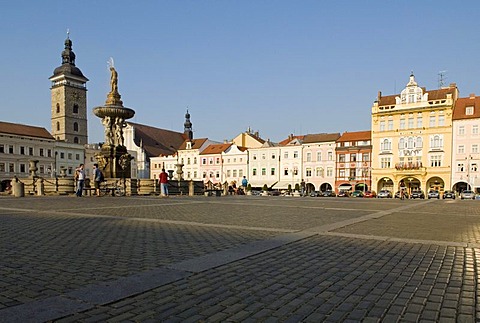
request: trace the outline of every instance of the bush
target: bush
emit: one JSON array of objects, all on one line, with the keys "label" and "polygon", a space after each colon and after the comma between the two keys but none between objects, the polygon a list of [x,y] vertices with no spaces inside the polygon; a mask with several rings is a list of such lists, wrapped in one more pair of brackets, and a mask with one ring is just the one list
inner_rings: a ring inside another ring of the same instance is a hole
[{"label": "bush", "polygon": [[268,191],[268,187],[267,184],[264,184],[263,187],[263,191]]},{"label": "bush", "polygon": [[292,190],[292,185],[290,184],[288,184],[288,188],[287,189],[290,194]]},{"label": "bush", "polygon": [[252,189],[251,184],[248,184],[246,188],[247,191],[251,191]]},{"label": "bush", "polygon": [[295,185],[295,191],[299,192],[298,191],[300,190],[300,186],[297,182]]}]

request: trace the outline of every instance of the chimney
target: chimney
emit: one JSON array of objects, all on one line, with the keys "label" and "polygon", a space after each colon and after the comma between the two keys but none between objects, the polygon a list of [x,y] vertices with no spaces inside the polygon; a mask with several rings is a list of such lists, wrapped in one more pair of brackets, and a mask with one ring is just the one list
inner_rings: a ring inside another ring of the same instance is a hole
[{"label": "chimney", "polygon": [[470,93],[469,97],[470,95],[470,99],[475,99],[475,93]]},{"label": "chimney", "polygon": [[378,91],[377,99],[379,102],[382,96],[382,92],[380,91]]}]

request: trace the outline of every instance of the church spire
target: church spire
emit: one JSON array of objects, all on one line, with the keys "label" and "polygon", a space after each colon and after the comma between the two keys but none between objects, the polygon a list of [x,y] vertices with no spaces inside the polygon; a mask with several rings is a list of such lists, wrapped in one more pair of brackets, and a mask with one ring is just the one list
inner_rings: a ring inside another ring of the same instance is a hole
[{"label": "church spire", "polygon": [[190,115],[187,108],[187,111],[185,115],[184,132],[188,140],[192,140],[193,138],[192,124],[190,120]]}]

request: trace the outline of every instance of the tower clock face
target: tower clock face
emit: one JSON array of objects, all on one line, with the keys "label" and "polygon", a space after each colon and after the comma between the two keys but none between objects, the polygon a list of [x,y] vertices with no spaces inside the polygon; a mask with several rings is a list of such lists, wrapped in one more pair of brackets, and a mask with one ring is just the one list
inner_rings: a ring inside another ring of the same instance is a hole
[{"label": "tower clock face", "polygon": [[79,95],[78,92],[73,92],[72,96],[74,100],[78,100],[79,99]]}]

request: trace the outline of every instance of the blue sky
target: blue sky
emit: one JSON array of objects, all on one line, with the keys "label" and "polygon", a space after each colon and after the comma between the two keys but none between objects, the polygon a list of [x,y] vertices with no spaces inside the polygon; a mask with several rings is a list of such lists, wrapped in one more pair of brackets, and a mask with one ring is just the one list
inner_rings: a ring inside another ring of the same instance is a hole
[{"label": "blue sky", "polygon": [[183,132],[184,113],[189,109],[195,137],[206,137],[217,140],[231,139],[249,127],[272,141],[279,141],[291,134],[369,130],[371,107],[379,90],[385,95],[399,93],[408,81],[409,73],[413,71],[420,86],[430,89],[438,88],[438,71],[446,71],[446,83],[457,82],[461,97],[480,92],[480,38],[479,1],[469,1],[456,5],[449,1],[229,1],[225,0],[207,1],[20,1],[3,1],[0,14],[0,102],[1,120],[45,127],[50,130],[50,77],[57,66],[61,65],[61,53],[68,28],[76,57],[76,64],[88,79],[89,142],[104,141],[100,120],[91,113],[94,107],[104,104],[109,87],[108,59],[113,56],[119,76],[119,89],[124,105],[136,110],[135,122]]}]

